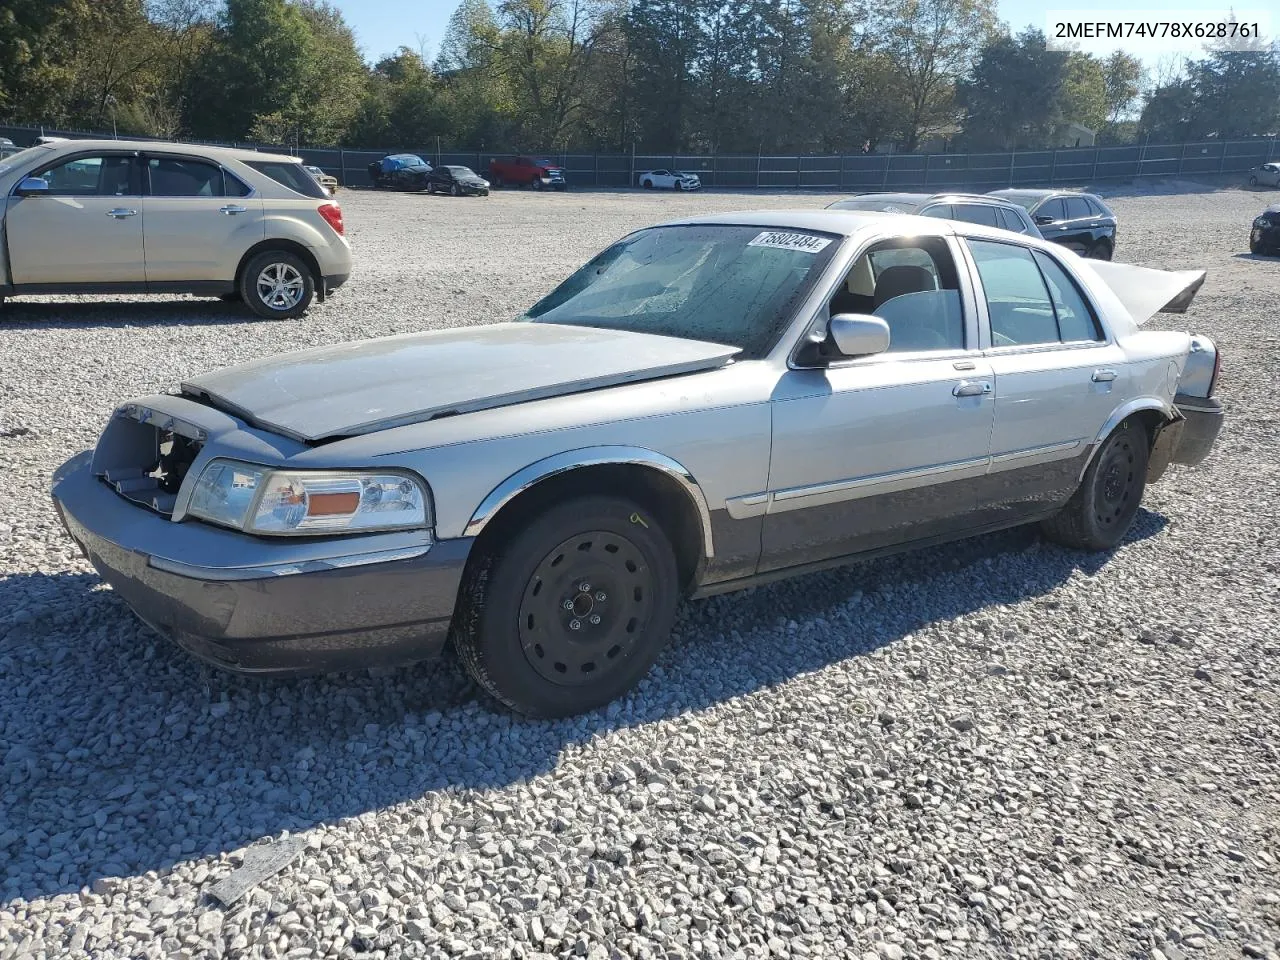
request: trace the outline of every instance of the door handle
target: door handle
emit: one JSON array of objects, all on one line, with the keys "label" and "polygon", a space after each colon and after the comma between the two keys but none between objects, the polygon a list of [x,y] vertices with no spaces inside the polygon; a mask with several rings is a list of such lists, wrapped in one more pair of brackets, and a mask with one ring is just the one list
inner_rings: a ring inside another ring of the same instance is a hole
[{"label": "door handle", "polygon": [[122,219],[137,215],[137,210],[125,208],[114,208],[106,212],[107,216],[117,219]]},{"label": "door handle", "polygon": [[1117,377],[1117,372],[1109,369],[1099,369],[1094,371],[1091,378],[1093,382],[1100,383],[1108,383],[1114,381]]},{"label": "door handle", "polygon": [[247,212],[247,208],[239,205],[227,205],[219,208],[219,211],[225,215],[231,216],[241,213]]},{"label": "door handle", "polygon": [[963,380],[957,384],[953,389],[953,395],[957,397],[967,397],[982,396],[992,392],[992,386],[990,382],[986,381],[973,381]]}]

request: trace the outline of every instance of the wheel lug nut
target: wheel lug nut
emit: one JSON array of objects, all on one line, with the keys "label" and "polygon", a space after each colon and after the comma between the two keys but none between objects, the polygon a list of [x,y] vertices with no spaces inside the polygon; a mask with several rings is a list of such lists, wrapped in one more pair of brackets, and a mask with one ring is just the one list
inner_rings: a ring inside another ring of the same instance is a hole
[{"label": "wheel lug nut", "polygon": [[595,599],[600,602],[603,602],[607,600],[607,594],[603,591],[598,591],[595,595]]},{"label": "wheel lug nut", "polygon": [[581,620],[575,618],[570,621],[569,626],[570,629],[575,631],[580,630],[582,625]]},{"label": "wheel lug nut", "polygon": [[584,593],[589,593],[591,589],[590,583],[583,581],[578,586],[579,592]]},{"label": "wheel lug nut", "polygon": [[594,614],[590,616],[589,620],[592,625],[599,625],[601,622],[601,618],[599,614]]},{"label": "wheel lug nut", "polygon": [[563,601],[563,608],[567,611],[571,611],[574,605],[572,599],[567,599]]}]

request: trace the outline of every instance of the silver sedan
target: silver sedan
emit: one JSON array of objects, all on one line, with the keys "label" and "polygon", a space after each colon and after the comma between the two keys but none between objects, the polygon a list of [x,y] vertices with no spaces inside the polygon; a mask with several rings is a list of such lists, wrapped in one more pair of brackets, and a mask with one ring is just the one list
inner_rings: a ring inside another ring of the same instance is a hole
[{"label": "silver sedan", "polygon": [[451,641],[481,687],[524,714],[555,716],[593,709],[628,691],[648,670],[667,640],[680,598],[730,591],[780,577],[1019,524],[1039,523],[1047,536],[1076,550],[1108,551],[1123,542],[1145,490],[1171,463],[1198,464],[1214,445],[1223,413],[1213,394],[1219,354],[1207,337],[1140,328],[1157,311],[1184,311],[1205,276],[1086,261],[1054,244],[976,225],[927,218],[838,211],[776,211],[714,216],[641,229],[604,250],[515,321],[304,350],[192,378],[172,393],[135,399],[116,409],[97,445],[59,468],[52,491],[65,525],[101,574],[147,623],[204,659],[239,672],[294,673],[423,660]]}]

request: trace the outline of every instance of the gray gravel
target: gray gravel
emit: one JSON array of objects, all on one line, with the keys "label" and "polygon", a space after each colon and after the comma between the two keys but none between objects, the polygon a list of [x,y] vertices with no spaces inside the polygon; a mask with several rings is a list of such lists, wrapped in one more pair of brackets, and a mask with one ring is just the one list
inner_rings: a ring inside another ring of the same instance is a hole
[{"label": "gray gravel", "polygon": [[[199,300],[10,302],[0,320],[0,466],[5,474],[0,530],[0,956],[133,957],[858,957],[1280,957],[1280,761],[1276,659],[1280,649],[1280,459],[1273,400],[1279,351],[1280,264],[1243,257],[1248,222],[1269,197],[1227,190],[1190,195],[1113,197],[1122,225],[1119,258],[1161,267],[1208,266],[1211,274],[1189,317],[1169,319],[1215,337],[1226,354],[1221,391],[1232,419],[1213,460],[1197,471],[1176,470],[1151,492],[1130,541],[1110,558],[1070,554],[1021,531],[683,606],[673,644],[633,696],[586,719],[535,724],[489,709],[452,662],[384,674],[269,683],[208,672],[140,625],[79,557],[58,527],[45,490],[53,467],[94,440],[113,404],[203,369],[289,348],[512,316],[588,256],[632,226],[707,209],[825,204],[822,196],[499,193],[487,201],[344,193],[341,198],[356,248],[355,277],[336,297],[296,323],[250,322],[225,305]],[[299,857],[226,910],[207,894],[254,845],[289,835],[306,838]]]}]

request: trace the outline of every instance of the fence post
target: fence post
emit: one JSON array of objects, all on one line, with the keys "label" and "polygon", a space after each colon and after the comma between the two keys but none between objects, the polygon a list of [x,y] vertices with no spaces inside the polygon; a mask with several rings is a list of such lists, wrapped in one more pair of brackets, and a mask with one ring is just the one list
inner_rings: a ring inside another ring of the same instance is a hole
[{"label": "fence post", "polygon": [[846,163],[846,156],[841,152],[838,178],[838,190],[842,192],[845,187]]},{"label": "fence post", "polygon": [[1143,166],[1146,160],[1147,146],[1149,142],[1149,137],[1142,145],[1138,162],[1136,177],[1141,178],[1143,170]]},{"label": "fence post", "polygon": [[796,158],[796,163],[797,167],[796,172],[796,185],[797,189],[802,188],[802,156],[797,153]]},{"label": "fence post", "polygon": [[631,145],[630,160],[630,176],[628,184],[629,187],[636,185],[635,147],[635,142],[634,139]]},{"label": "fence post", "polygon": [[1229,141],[1224,140],[1222,143],[1222,151],[1218,173],[1221,174],[1225,171],[1225,165],[1227,157],[1227,149],[1229,145]]},{"label": "fence post", "polygon": [[923,185],[926,189],[929,184],[929,177],[931,162],[931,154],[927,153],[925,155],[925,162],[923,180]]},{"label": "fence post", "polygon": [[1010,151],[1010,158],[1008,174],[1008,185],[1012,188],[1014,181],[1014,175],[1016,155],[1016,149]]},{"label": "fence post", "polygon": [[341,184],[345,186],[347,181],[346,180],[345,152],[341,147],[339,150],[339,171],[340,175],[339,179]]},{"label": "fence post", "polygon": [[1098,160],[1100,149],[1095,145],[1093,149],[1094,153],[1090,177],[1090,181],[1091,183],[1096,180]]},{"label": "fence post", "polygon": [[1270,162],[1276,155],[1276,143],[1277,139],[1274,135],[1271,139],[1268,152],[1267,162]]},{"label": "fence post", "polygon": [[891,153],[887,153],[883,155],[884,157],[884,165],[882,181],[882,190],[887,189],[892,158],[893,154]]},{"label": "fence post", "polygon": [[718,182],[716,170],[717,166],[717,155],[713,146],[711,157],[711,186],[718,186]]},{"label": "fence post", "polygon": [[1049,180],[1050,184],[1056,183],[1056,166],[1058,149],[1054,147],[1051,157],[1051,171]]},{"label": "fence post", "polygon": [[598,153],[593,154],[593,186],[598,187],[599,185],[599,156]]},{"label": "fence post", "polygon": [[757,159],[756,181],[755,185],[757,189],[761,187],[761,174],[762,158],[760,150],[758,150]]}]

